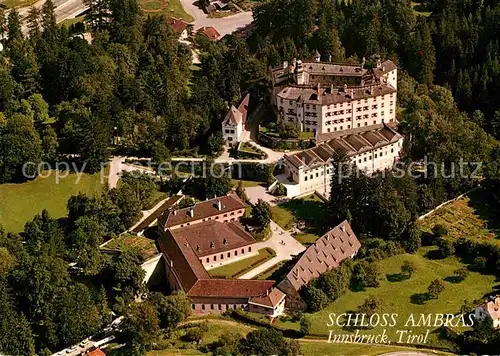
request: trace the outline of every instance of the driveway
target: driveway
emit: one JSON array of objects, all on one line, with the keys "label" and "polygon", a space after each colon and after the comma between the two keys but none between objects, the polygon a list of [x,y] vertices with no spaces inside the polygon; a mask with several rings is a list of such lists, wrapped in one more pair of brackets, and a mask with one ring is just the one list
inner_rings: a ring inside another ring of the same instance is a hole
[{"label": "driveway", "polygon": [[110,167],[108,179],[108,186],[109,190],[117,187],[117,184],[121,174],[123,171],[130,172],[135,171],[139,171],[143,173],[151,174],[155,174],[155,172],[148,168],[132,165],[124,163],[124,160],[129,157],[116,156],[111,159],[110,163]]},{"label": "driveway", "polygon": [[193,16],[194,19],[193,24],[195,29],[206,26],[211,26],[217,29],[218,32],[223,36],[231,33],[238,29],[243,28],[250,24],[253,20],[252,13],[251,11],[241,12],[234,15],[222,18],[208,18],[206,14],[200,8],[195,5],[193,0],[180,0],[180,1],[186,12]]},{"label": "driveway", "polygon": [[266,188],[262,186],[256,186],[252,187],[249,187],[245,188],[245,193],[246,191],[247,196],[252,204],[256,204],[258,201],[260,199],[264,201],[269,203],[271,206],[275,206],[277,202],[276,201],[276,197],[268,193]]},{"label": "driveway", "polygon": [[250,279],[267,270],[274,266],[281,261],[289,260],[304,251],[306,248],[289,233],[281,228],[273,221],[271,221],[270,226],[273,235],[267,240],[256,244],[251,248],[260,249],[268,247],[273,249],[276,253],[275,257],[239,277],[239,279]]}]

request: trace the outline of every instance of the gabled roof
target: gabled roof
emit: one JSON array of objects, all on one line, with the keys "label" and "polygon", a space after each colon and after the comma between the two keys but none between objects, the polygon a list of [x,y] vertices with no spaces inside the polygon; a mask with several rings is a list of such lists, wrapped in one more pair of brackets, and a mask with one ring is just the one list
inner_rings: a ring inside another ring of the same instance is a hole
[{"label": "gabled roof", "polygon": [[222,222],[211,220],[193,225],[171,230],[171,232],[176,240],[185,240],[193,250],[198,258],[247,246],[256,242],[252,236],[244,230],[243,226],[237,222],[222,223]]},{"label": "gabled roof", "polygon": [[357,252],[361,246],[350,225],[347,221],[344,221],[322,236],[302,254],[300,258],[287,275],[285,279],[298,291],[303,286],[308,284],[311,280],[332,269],[338,267],[341,262]]},{"label": "gabled roof", "polygon": [[181,19],[176,18],[172,17],[169,17],[167,21],[171,25],[175,32],[180,33],[181,33],[185,30],[186,30],[189,24]]},{"label": "gabled roof", "polygon": [[[187,224],[193,221],[198,220],[207,219],[217,215],[228,213],[245,208],[246,204],[235,194],[228,194],[228,195],[198,203],[191,207],[171,211],[164,215],[159,220],[160,224],[166,228]],[[219,201],[220,203],[220,211],[219,208]]]},{"label": "gabled roof", "polygon": [[493,300],[491,300],[484,303],[481,306],[489,315],[493,320],[500,320],[500,297],[498,296]]},{"label": "gabled roof", "polygon": [[261,295],[254,297],[251,298],[249,302],[251,304],[255,304],[271,308],[273,308],[280,304],[286,296],[286,294],[274,287],[271,291],[267,291],[265,295]]},{"label": "gabled roof", "polygon": [[247,94],[240,102],[237,108],[232,104],[223,122],[223,126],[237,126],[241,121],[244,126],[247,120],[249,100],[250,100],[250,94]]},{"label": "gabled roof", "polygon": [[187,295],[191,297],[232,297],[241,298],[258,296],[264,294],[274,285],[275,281],[261,280],[229,279],[205,279],[203,280],[199,280],[189,291]]},{"label": "gabled roof", "polygon": [[335,152],[343,150],[348,158],[360,153],[372,150],[398,141],[402,137],[399,133],[389,126],[384,124],[368,126],[367,128],[353,129],[348,132],[337,132],[324,134],[318,136],[318,141],[328,139],[328,137],[334,137],[316,147],[299,152],[292,155],[285,155],[284,158],[294,166],[298,168],[305,166],[309,168],[313,167],[318,164],[323,164],[329,162]]},{"label": "gabled roof", "polygon": [[[200,27],[202,28],[198,29],[198,33],[200,33],[213,40],[217,40],[220,36],[220,33],[213,27],[209,26],[207,27]],[[206,8],[210,7],[213,7],[213,5],[210,5]]]},{"label": "gabled roof", "polygon": [[89,356],[106,356],[106,354],[100,349],[98,348],[94,350],[87,353],[86,355]]}]

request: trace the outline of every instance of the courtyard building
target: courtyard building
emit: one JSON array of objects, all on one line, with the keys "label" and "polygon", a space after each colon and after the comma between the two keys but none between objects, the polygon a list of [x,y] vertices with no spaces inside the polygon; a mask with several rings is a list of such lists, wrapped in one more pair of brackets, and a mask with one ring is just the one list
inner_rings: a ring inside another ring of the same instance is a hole
[{"label": "courtyard building", "polygon": [[192,301],[192,310],[197,313],[218,313],[239,308],[248,310],[250,301],[255,297],[254,304],[260,301],[267,307],[262,313],[274,317],[283,311],[283,299],[278,297],[281,293],[274,290],[275,281],[234,279],[222,279],[212,278],[206,270],[228,263],[243,259],[257,253],[257,249],[253,248],[256,242],[238,221],[243,214],[246,206],[235,194],[224,196],[196,204],[192,207],[170,211],[158,219],[158,229],[160,236],[158,240],[158,245],[162,254],[168,288],[172,291],[183,290]]},{"label": "courtyard building", "polygon": [[397,68],[392,61],[378,61],[376,68],[369,70],[365,69],[363,64],[338,63],[294,60],[290,66],[286,63],[282,67],[271,71],[271,80],[273,84],[273,101],[277,108],[279,119],[288,124],[298,125],[301,131],[311,132],[318,134],[348,130],[383,123],[396,123],[397,77]]},{"label": "courtyard building", "polygon": [[309,193],[318,192],[326,197],[330,192],[330,186],[335,153],[343,153],[347,161],[355,164],[358,169],[370,173],[391,168],[398,159],[403,145],[403,136],[386,124],[379,124],[360,129],[355,129],[348,132],[322,135],[321,139],[327,140],[316,147],[291,155],[285,155],[283,159],[284,170],[285,174],[281,177],[284,181],[285,185],[298,187],[293,191],[295,195],[303,195]]}]

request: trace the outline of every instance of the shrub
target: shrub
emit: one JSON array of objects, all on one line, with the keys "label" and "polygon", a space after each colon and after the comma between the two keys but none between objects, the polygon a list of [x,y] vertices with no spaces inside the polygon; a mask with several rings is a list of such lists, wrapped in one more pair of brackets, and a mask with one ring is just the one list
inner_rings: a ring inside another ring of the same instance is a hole
[{"label": "shrub", "polygon": [[440,224],[437,224],[433,227],[432,232],[433,232],[435,236],[439,238],[448,234],[448,230],[444,226]]}]

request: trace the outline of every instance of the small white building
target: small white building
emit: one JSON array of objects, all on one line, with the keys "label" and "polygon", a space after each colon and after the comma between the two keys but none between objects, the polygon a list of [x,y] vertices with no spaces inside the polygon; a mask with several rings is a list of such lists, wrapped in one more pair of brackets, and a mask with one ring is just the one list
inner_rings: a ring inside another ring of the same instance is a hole
[{"label": "small white building", "polygon": [[224,140],[227,145],[232,147],[236,146],[241,139],[243,134],[246,130],[246,124],[248,109],[249,99],[250,97],[248,93],[240,103],[237,108],[232,104],[222,124],[222,135]]},{"label": "small white building", "polygon": [[497,296],[486,301],[475,309],[475,319],[480,321],[484,320],[488,315],[492,320],[494,328],[500,328],[500,296]]},{"label": "small white building", "polygon": [[189,34],[189,24],[181,19],[170,17],[169,19],[168,17],[168,22],[173,29],[178,35],[179,36],[179,40],[185,40],[188,38]]},{"label": "small white building", "polygon": [[283,313],[285,308],[285,304],[286,294],[276,288],[272,288],[271,290],[266,291],[266,295],[259,296],[253,297],[249,299],[249,311],[266,315],[271,318],[275,318]]}]

